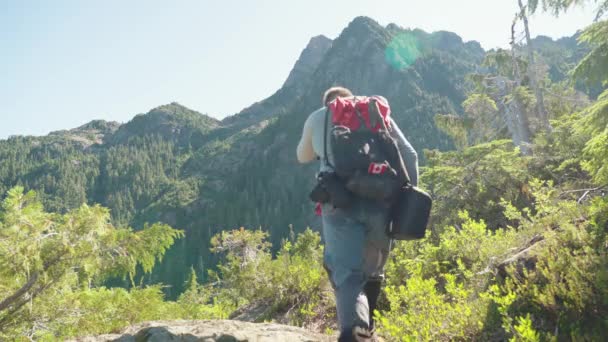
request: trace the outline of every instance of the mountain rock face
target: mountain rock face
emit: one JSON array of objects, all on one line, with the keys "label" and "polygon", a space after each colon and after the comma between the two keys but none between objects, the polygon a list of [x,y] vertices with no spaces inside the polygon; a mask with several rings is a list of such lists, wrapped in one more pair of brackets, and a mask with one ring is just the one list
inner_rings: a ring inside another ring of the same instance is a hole
[{"label": "mountain rock face", "polygon": [[289,235],[290,227],[297,232],[307,228],[320,229],[320,223],[308,198],[317,164],[299,165],[296,160],[295,149],[308,114],[321,107],[321,95],[329,86],[342,85],[361,95],[380,94],[386,97],[391,105],[393,117],[424,161],[423,149],[447,149],[452,147],[449,138],[438,131],[432,118],[438,113],[462,113],[461,104],[466,97],[465,75],[477,69],[485,53],[477,42],[464,42],[456,34],[443,31],[432,33],[402,28],[394,24],[384,27],[368,17],[356,17],[334,41],[322,36],[313,38],[304,50],[284,84],[276,93],[223,120],[219,121],[175,103],[157,107],[123,125],[95,121],[74,130],[57,132],[44,137],[13,137],[0,142],[0,194],[17,184],[37,190],[49,210],[63,212],[78,206],[83,202],[98,203],[111,209],[114,223],[140,228],[147,222],[162,221],[186,232],[186,238],[178,240],[152,274],[142,279],[146,283],[166,283],[168,297],[175,298],[181,291],[189,268],[193,266],[200,280],[206,280],[207,271],[217,263],[217,257],[209,252],[209,239],[221,230],[243,227],[268,229],[276,247]]},{"label": "mountain rock face", "polygon": [[284,84],[283,87],[290,87],[296,85],[296,83],[305,81],[309,77],[312,75],[325,56],[325,55],[332,45],[332,40],[322,35],[312,38],[305,49],[303,51]]},{"label": "mountain rock face", "polygon": [[110,136],[121,126],[118,122],[109,122],[102,120],[95,120],[79,127],[69,130],[64,130],[52,132],[48,135],[57,137],[60,139],[66,139],[81,144],[83,148],[86,148],[95,145],[103,144],[105,137]]},{"label": "mountain rock face", "polygon": [[156,321],[142,323],[128,328],[120,334],[113,334],[80,338],[73,342],[103,342],[107,341],[126,342],[149,342],[176,341],[192,342],[196,341],[207,342],[244,342],[248,341],[265,342],[287,341],[292,342],[324,342],[335,341],[335,337],[313,333],[301,328],[271,323],[252,323],[224,320],[215,321]]},{"label": "mountain rock face", "polygon": [[332,40],[324,36],[320,35],[312,38],[299,57],[283,86],[274,94],[263,101],[257,102],[241,111],[240,113],[225,118],[221,123],[234,129],[242,129],[269,118],[285,114],[294,101],[305,94],[311,83],[313,73],[317,70],[318,66],[323,60],[327,52],[332,47]]}]

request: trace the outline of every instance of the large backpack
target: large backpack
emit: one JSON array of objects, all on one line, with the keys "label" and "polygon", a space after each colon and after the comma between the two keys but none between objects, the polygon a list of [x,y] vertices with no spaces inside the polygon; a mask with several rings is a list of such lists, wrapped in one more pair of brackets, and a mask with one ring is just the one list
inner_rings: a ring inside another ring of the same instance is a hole
[{"label": "large backpack", "polygon": [[[390,134],[390,107],[384,98],[376,96],[368,97],[337,98],[328,104],[325,119],[324,146],[324,160],[335,172],[334,176],[343,182],[348,191],[359,197],[385,202],[390,205],[390,223],[387,228],[387,234],[392,238],[399,240],[419,239],[424,237],[430,214],[432,203],[431,197],[423,191],[412,185],[397,144]],[[339,201],[347,205],[349,196],[338,189],[333,189],[332,193],[339,195]],[[333,163],[329,161],[327,149],[332,149]],[[329,128],[331,128],[329,145],[327,140]],[[336,182],[330,182],[332,187],[336,187]]]},{"label": "large backpack", "polygon": [[[396,197],[400,188],[404,186],[410,181],[396,143],[390,135],[390,108],[385,99],[377,96],[369,97],[336,98],[328,104],[325,119],[325,129],[331,129],[329,136],[331,140],[327,141],[327,130],[324,135],[324,160],[345,183],[346,188],[354,194],[360,197],[374,200],[389,201]],[[333,157],[333,163],[329,162],[328,153],[329,148]]]}]

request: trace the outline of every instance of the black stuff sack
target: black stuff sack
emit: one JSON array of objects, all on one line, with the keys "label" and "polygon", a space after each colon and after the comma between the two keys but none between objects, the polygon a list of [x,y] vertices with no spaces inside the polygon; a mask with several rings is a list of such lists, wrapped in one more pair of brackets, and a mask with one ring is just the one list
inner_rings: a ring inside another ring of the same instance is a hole
[{"label": "black stuff sack", "polygon": [[432,204],[432,200],[429,194],[414,186],[409,185],[401,189],[396,201],[394,203],[391,212],[392,223],[388,227],[388,234],[390,238],[397,240],[412,240],[424,238],[430,215]]}]

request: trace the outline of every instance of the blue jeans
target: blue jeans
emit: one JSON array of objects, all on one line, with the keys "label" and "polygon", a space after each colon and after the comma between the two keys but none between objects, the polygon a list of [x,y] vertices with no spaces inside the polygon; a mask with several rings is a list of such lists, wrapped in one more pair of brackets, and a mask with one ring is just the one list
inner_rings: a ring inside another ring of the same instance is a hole
[{"label": "blue jeans", "polygon": [[323,229],[323,236],[325,244],[324,257],[324,264],[334,289],[337,307],[338,321],[341,331],[348,331],[355,325],[368,325],[370,315],[368,301],[363,291],[363,287],[368,280],[376,280],[384,278],[383,270],[391,247],[391,241],[386,234],[386,229],[388,222],[388,207],[381,204],[359,200],[348,209],[340,209],[334,208],[329,204],[325,204],[322,209]]}]

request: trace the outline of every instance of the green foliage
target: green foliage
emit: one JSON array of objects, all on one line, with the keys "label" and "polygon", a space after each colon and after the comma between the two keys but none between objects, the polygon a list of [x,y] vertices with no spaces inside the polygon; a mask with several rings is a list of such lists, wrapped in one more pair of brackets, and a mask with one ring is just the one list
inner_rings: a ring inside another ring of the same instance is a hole
[{"label": "green foliage", "polygon": [[517,323],[514,327],[516,334],[509,340],[512,342],[519,341],[532,342],[536,342],[540,341],[540,336],[538,332],[536,332],[532,325],[532,322],[529,314],[524,317],[517,317]]},{"label": "green foliage", "polygon": [[4,194],[15,185],[23,186],[29,189],[37,189],[40,197],[46,207],[53,211],[63,212],[76,208],[89,199],[88,189],[95,187],[98,174],[99,161],[96,156],[84,153],[83,148],[69,136],[65,137],[52,135],[41,141],[31,137],[14,137],[0,143],[0,159],[3,161],[0,166],[0,193]]},{"label": "green foliage", "polygon": [[[599,83],[608,84],[608,20],[597,22],[585,29],[579,38],[580,41],[587,43],[593,48],[580,62],[573,71],[573,77],[579,80],[583,80],[588,84],[595,84]],[[608,9],[608,2],[606,2],[607,7]]]},{"label": "green foliage", "polygon": [[516,56],[515,59],[515,63],[513,63],[513,57],[510,50],[499,49],[487,53],[483,61],[482,65],[491,69],[498,75],[506,77],[514,77],[518,73],[522,75],[526,73],[528,65],[528,62]]},{"label": "green foliage", "polygon": [[394,287],[390,286],[386,288],[386,295],[391,304],[390,313],[378,316],[382,330],[388,337],[408,341],[423,340],[427,341],[452,340],[465,340],[471,337],[471,330],[476,330],[477,320],[482,313],[477,312],[475,304],[470,304],[472,291],[464,287],[462,283],[457,283],[453,275],[446,275],[441,279],[446,291],[438,291],[436,279],[425,279],[415,274],[408,279],[405,286]]},{"label": "green foliage", "polygon": [[469,121],[465,118],[456,115],[448,114],[437,114],[434,118],[435,125],[444,133],[450,137],[454,143],[455,147],[459,150],[461,150],[467,146],[468,146],[468,131]]},{"label": "green foliage", "polygon": [[590,173],[594,181],[598,184],[608,184],[608,171],[607,167],[608,155],[607,151],[608,141],[608,89],[598,99],[595,103],[591,105],[583,111],[581,118],[576,124],[575,129],[577,133],[585,136],[590,139],[586,142],[583,151],[583,157],[581,162],[583,169]]},{"label": "green foliage", "polygon": [[466,211],[459,214],[461,225],[447,227],[438,240],[428,238],[422,241],[399,243],[392,252],[392,256],[386,270],[388,282],[386,291],[391,310],[380,314],[382,329],[388,336],[405,340],[471,340],[486,335],[493,319],[489,298],[485,291],[492,280],[491,271],[497,261],[506,258],[511,250],[521,245],[530,236],[531,232],[519,232],[513,228],[489,231],[484,222],[472,220]]},{"label": "green foliage", "polygon": [[[579,5],[584,5],[592,2],[597,5],[595,23],[586,28],[579,37],[579,42],[586,43],[591,46],[591,50],[578,64],[573,71],[573,76],[575,80],[583,81],[588,84],[595,84],[599,83],[608,84],[608,20],[600,20],[608,11],[608,0],[542,0],[542,6],[544,11],[550,11],[556,16],[572,7]],[[538,0],[529,0],[528,5],[531,14],[537,10],[539,2]]]},{"label": "green foliage", "polygon": [[597,4],[596,11],[596,20],[602,17],[608,10],[608,1],[604,0],[592,0],[594,1],[586,0],[528,0],[528,10],[532,13],[536,12],[538,8],[539,3],[542,3],[542,7],[544,11],[551,11],[552,14],[556,16],[567,11],[572,7],[577,6],[582,6],[586,4],[591,3]]},{"label": "green foliage", "polygon": [[492,116],[498,111],[495,101],[486,94],[471,94],[463,104],[463,107],[465,111],[472,119],[476,121],[473,127],[477,129],[486,129],[492,126]]},{"label": "green foliage", "polygon": [[[135,233],[130,228],[116,228],[111,224],[109,211],[99,206],[83,206],[65,214],[52,214],[44,211],[34,192],[23,193],[23,188],[17,187],[9,191],[0,211],[0,328],[10,331],[36,330],[38,325],[54,316],[45,312],[45,304],[61,295],[66,300],[80,289],[94,283],[98,283],[110,276],[133,276],[139,266],[146,272],[150,272],[155,262],[161,259],[169,246],[184,233],[163,224],[155,224]],[[61,311],[72,307],[70,303],[63,301],[64,306],[53,306]],[[37,336],[38,332],[32,331],[33,336]]]},{"label": "green foliage", "polygon": [[[382,334],[390,340],[500,340],[523,341],[566,340],[601,340],[607,327],[605,319],[608,309],[608,263],[606,230],[608,203],[603,196],[607,180],[604,170],[606,163],[606,94],[602,94],[596,101],[583,108],[586,102],[574,96],[553,102],[550,108],[555,118],[552,132],[536,136],[533,156],[523,157],[507,142],[499,141],[468,147],[456,152],[425,151],[429,162],[421,177],[425,187],[429,189],[435,198],[431,231],[425,240],[397,244],[387,266],[387,280],[386,294],[390,304],[390,311],[376,313]],[[512,95],[525,104],[530,95],[523,89]]]},{"label": "green foliage", "polygon": [[[608,203],[603,199],[598,199],[590,205],[581,206],[571,201],[556,201],[554,195],[547,194],[547,198],[555,203],[543,203],[543,210],[522,225],[530,227],[539,226],[544,228],[544,239],[534,251],[534,257],[538,260],[533,268],[524,269],[512,267],[508,271],[509,276],[500,290],[508,296],[514,296],[514,300],[506,306],[510,317],[527,315],[533,318],[534,328],[545,336],[550,336],[558,332],[559,336],[575,339],[580,338],[588,340],[601,339],[602,333],[606,328],[605,318],[608,300],[608,282],[606,246],[606,233],[603,226],[599,226],[591,218],[594,212],[605,211]],[[530,324],[521,320],[520,325],[526,326]]]},{"label": "green foliage", "polygon": [[605,214],[608,202],[599,198],[587,205],[580,205],[574,201],[562,199],[553,184],[533,179],[529,184],[534,203],[521,211],[506,201],[502,201],[504,215],[514,224],[494,232],[488,231],[484,223],[472,220],[467,213],[460,213],[461,225],[446,228],[438,239],[429,238],[423,241],[402,243],[396,247],[387,269],[388,284],[386,289],[391,311],[377,314],[380,319],[381,329],[388,337],[403,340],[498,340],[537,341],[558,338],[597,340],[606,328],[604,318],[608,309],[608,257],[606,250]]},{"label": "green foliage", "polygon": [[[261,320],[277,317],[292,324],[321,326],[331,330],[333,314],[333,296],[322,266],[322,248],[319,234],[309,229],[285,242],[274,258],[270,255],[266,232],[241,229],[222,233],[212,239],[213,251],[224,256],[217,273],[210,270],[212,282],[200,284],[192,267],[184,291],[176,301],[166,301],[161,284],[148,287],[134,287],[129,290],[119,288],[91,287],[108,276],[134,273],[137,266],[149,273],[156,259],[162,256],[175,237],[181,236],[180,232],[163,225],[153,225],[135,233],[127,229],[117,229],[110,225],[108,209],[84,206],[73,213],[61,215],[45,213],[32,192],[23,196],[22,189],[13,189],[5,200],[1,217],[0,234],[0,263],[3,267],[0,276],[0,323],[2,327],[0,339],[31,339],[50,341],[78,336],[115,332],[129,325],[148,320],[195,319],[226,319],[238,309],[254,304],[265,308]],[[49,263],[47,257],[55,260],[49,250],[58,250],[59,240],[72,246],[70,261],[60,265]],[[28,285],[33,278],[30,293],[18,296],[24,282]],[[25,244],[18,241],[44,241],[50,245],[39,246]],[[41,224],[45,224],[43,236],[32,235]],[[39,272],[42,276],[27,276],[27,272]],[[54,232],[61,236],[53,240]],[[43,268],[37,271],[36,264]]]},{"label": "green foliage", "polygon": [[[75,291],[65,290],[50,298],[41,299],[29,313],[30,319],[35,319],[35,325],[22,332],[42,341],[53,341],[78,336],[91,335],[112,332],[117,332],[129,325],[144,321],[160,319],[174,313],[179,308],[173,303],[165,302],[161,288],[159,285],[145,288],[135,288],[128,291],[120,288],[98,288]],[[18,336],[17,330],[13,330],[13,336]]]},{"label": "green foliage", "polygon": [[328,281],[322,266],[322,248],[319,234],[308,229],[292,240],[284,241],[274,260],[268,250],[269,244],[265,241],[267,234],[261,231],[253,231],[242,229],[219,233],[212,240],[213,251],[225,253],[225,260],[218,265],[219,275],[212,271],[212,276],[220,285],[218,298],[229,298],[237,307],[251,304],[265,307],[263,318],[269,318],[284,314],[286,319],[294,324],[305,325],[321,319],[325,320],[329,314],[327,306],[333,301]]},{"label": "green foliage", "polygon": [[567,120],[570,115],[581,110],[585,107],[589,105],[589,100],[585,94],[578,92],[578,91],[562,82],[563,83],[556,83],[551,85],[549,89],[546,88],[545,105],[549,114],[552,115],[550,119],[563,120]]},{"label": "green foliage", "polygon": [[428,166],[424,168],[421,177],[422,183],[435,200],[432,215],[434,219],[432,223],[434,232],[439,234],[441,227],[450,225],[455,222],[457,212],[461,210],[467,210],[472,217],[477,219],[484,218],[488,226],[492,229],[505,226],[506,220],[502,214],[502,209],[500,205],[501,197],[520,205],[526,205],[530,200],[527,190],[526,182],[529,176],[528,169],[529,158],[521,156],[518,149],[514,148],[510,141],[502,140],[497,140],[490,143],[473,146],[468,148],[461,152],[450,152],[424,151],[428,159]]},{"label": "green foliage", "polygon": [[194,268],[191,268],[190,276],[185,285],[185,291],[179,297],[175,304],[184,319],[227,319],[230,313],[236,309],[232,304],[226,303],[220,297],[212,298],[213,290],[212,286],[203,286],[199,285]]},{"label": "green foliage", "polygon": [[163,140],[160,136],[149,136],[131,138],[127,144],[112,146],[101,157],[101,171],[100,188],[98,194],[98,201],[108,205],[114,214],[114,221],[120,224],[127,224],[131,222],[136,212],[144,208],[151,202],[167,191],[172,184],[170,180],[177,178],[179,164],[177,163],[174,142]]},{"label": "green foliage", "polygon": [[501,120],[496,103],[491,97],[483,93],[473,93],[462,103],[465,113],[464,117],[448,114],[447,115],[437,114],[434,118],[435,123],[438,128],[452,139],[457,149],[461,150],[468,146],[490,141],[497,137],[500,130]]},{"label": "green foliage", "polygon": [[528,9],[530,13],[534,13],[538,9],[538,5],[541,4],[544,11],[550,10],[556,16],[562,12],[564,12],[572,6],[577,5],[583,4],[586,0],[541,0],[539,3],[539,0],[529,0],[528,3]]}]

